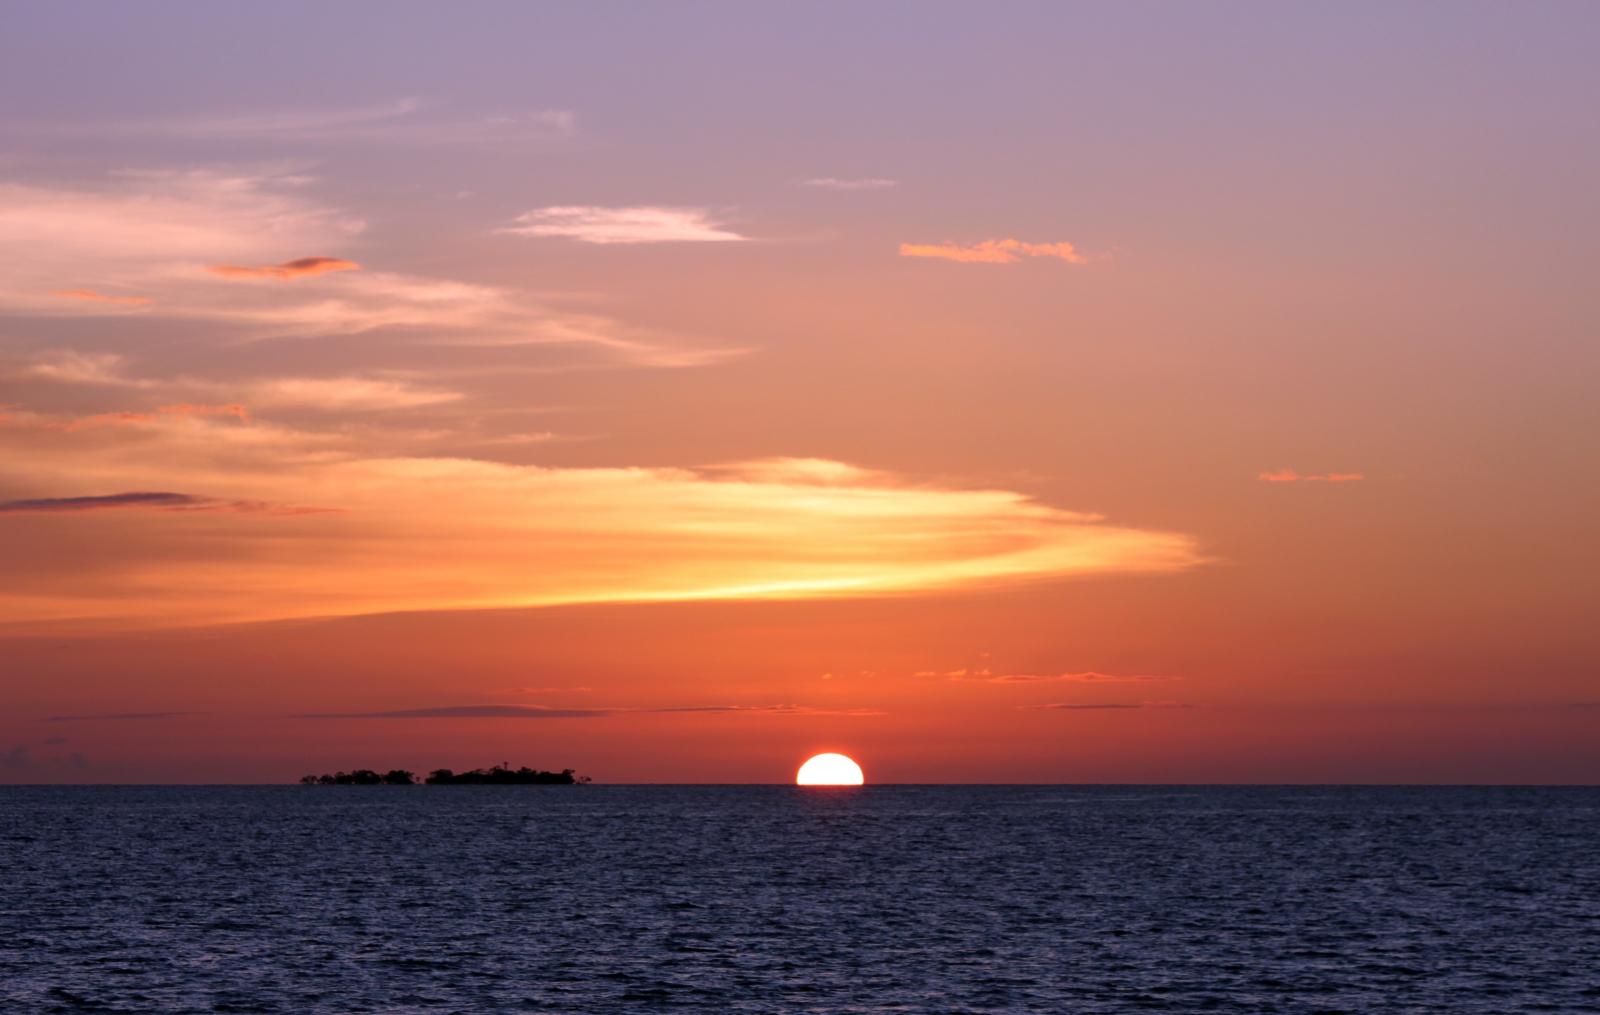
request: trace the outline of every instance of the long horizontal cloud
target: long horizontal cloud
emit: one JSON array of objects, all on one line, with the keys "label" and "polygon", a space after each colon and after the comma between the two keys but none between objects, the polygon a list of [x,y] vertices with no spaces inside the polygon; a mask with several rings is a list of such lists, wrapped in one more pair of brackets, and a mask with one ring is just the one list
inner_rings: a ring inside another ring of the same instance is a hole
[{"label": "long horizontal cloud", "polygon": [[537,237],[566,237],[593,244],[634,244],[676,242],[719,242],[742,241],[748,238],[722,228],[721,223],[713,220],[709,209],[684,207],[638,206],[612,208],[591,206],[556,206],[533,210],[515,219],[512,225],[502,228],[500,232]]},{"label": "long horizontal cloud", "polygon": [[984,241],[974,246],[964,247],[955,244],[927,245],[902,244],[899,249],[900,256],[945,259],[960,262],[991,263],[1015,263],[1021,256],[1058,258],[1074,264],[1085,264],[1090,259],[1077,253],[1072,243],[1036,244],[1010,239]]},{"label": "long horizontal cloud", "polygon": [[1107,525],[1097,516],[1051,508],[1012,491],[931,487],[833,462],[774,460],[708,470],[661,468],[539,468],[460,459],[364,458],[342,450],[334,437],[262,423],[241,427],[190,414],[128,426],[69,431],[0,427],[0,454],[14,491],[22,478],[33,488],[14,500],[108,496],[107,490],[203,491],[233,503],[302,504],[340,512],[279,518],[267,525],[243,512],[145,511],[138,524],[159,554],[89,521],[93,512],[60,512],[23,530],[0,524],[0,615],[15,621],[121,617],[128,623],[180,624],[413,610],[719,598],[785,599],[889,595],[1112,574],[1172,572],[1202,562],[1192,538],[1180,534]]}]

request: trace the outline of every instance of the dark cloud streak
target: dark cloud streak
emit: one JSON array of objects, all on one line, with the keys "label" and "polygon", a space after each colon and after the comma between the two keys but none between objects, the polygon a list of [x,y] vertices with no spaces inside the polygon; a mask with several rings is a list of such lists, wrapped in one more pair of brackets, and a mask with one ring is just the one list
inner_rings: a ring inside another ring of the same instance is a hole
[{"label": "dark cloud streak", "polygon": [[139,508],[174,509],[208,507],[220,502],[213,498],[170,492],[128,492],[114,495],[27,499],[0,502],[0,513],[50,513]]},{"label": "dark cloud streak", "polygon": [[0,514],[31,513],[77,513],[108,510],[141,509],[173,512],[257,514],[271,516],[285,516],[307,514],[337,513],[340,509],[299,507],[258,501],[234,500],[171,492],[127,492],[111,495],[25,499],[0,502]]}]

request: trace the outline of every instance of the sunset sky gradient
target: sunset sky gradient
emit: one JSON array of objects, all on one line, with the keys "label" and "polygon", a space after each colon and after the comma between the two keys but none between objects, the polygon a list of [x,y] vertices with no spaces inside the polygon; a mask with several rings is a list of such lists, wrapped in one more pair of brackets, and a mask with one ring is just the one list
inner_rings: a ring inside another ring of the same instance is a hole
[{"label": "sunset sky gradient", "polygon": [[789,782],[805,757],[833,750],[860,761],[873,782],[1600,782],[1600,427],[1597,256],[1600,239],[1600,10],[1589,4],[1183,5],[346,3],[221,6],[25,2],[7,7],[0,65],[0,782],[275,782],[342,768],[572,767],[600,782]]}]

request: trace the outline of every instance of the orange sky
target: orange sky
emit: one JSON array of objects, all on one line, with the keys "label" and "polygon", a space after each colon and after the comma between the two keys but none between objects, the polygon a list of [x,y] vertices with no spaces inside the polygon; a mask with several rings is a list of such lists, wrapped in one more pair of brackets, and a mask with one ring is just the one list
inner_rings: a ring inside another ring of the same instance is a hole
[{"label": "orange sky", "polygon": [[1291,11],[1250,5],[1199,10],[941,7],[916,22],[845,5],[776,12],[707,5],[617,19],[553,4],[477,10],[351,3],[338,10],[105,12],[88,24],[66,8],[29,7],[1,46],[0,295],[0,782],[274,781],[350,767],[572,766],[600,781],[784,782],[810,753],[840,750],[879,782],[1595,782],[1600,776],[1595,327],[1596,16],[1592,8]]}]

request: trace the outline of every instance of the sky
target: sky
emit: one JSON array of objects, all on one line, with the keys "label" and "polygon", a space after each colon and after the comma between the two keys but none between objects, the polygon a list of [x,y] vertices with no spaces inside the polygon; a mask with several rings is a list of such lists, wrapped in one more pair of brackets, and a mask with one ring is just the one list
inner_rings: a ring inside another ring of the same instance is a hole
[{"label": "sky", "polygon": [[533,3],[25,3],[0,9],[0,783],[268,783],[350,768],[572,767],[602,783],[785,783],[812,753],[847,753],[878,783],[1600,783],[1599,350],[1600,10],[1591,4]]}]

